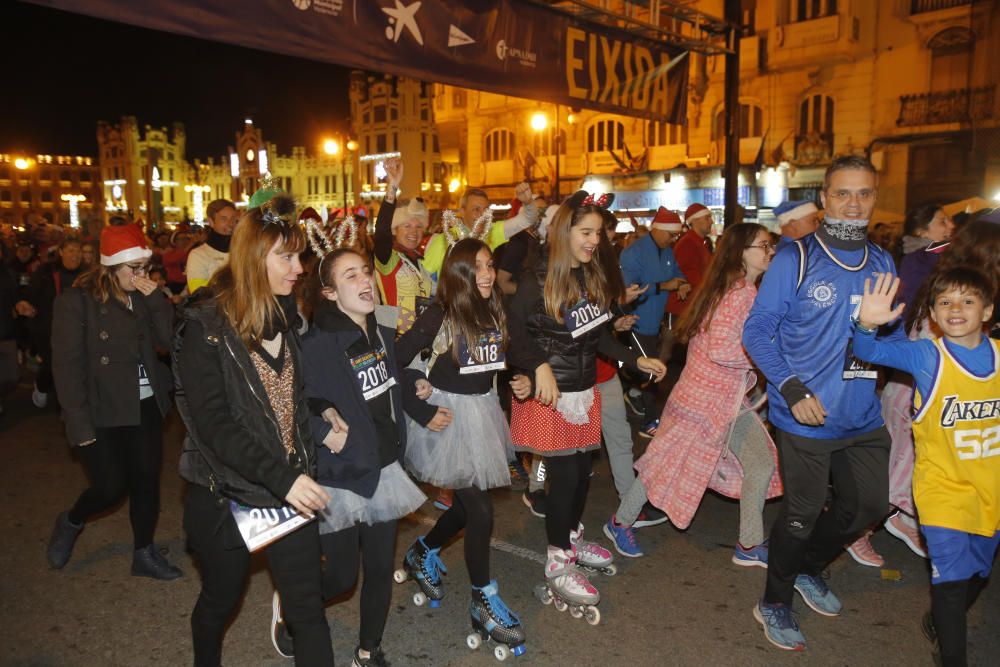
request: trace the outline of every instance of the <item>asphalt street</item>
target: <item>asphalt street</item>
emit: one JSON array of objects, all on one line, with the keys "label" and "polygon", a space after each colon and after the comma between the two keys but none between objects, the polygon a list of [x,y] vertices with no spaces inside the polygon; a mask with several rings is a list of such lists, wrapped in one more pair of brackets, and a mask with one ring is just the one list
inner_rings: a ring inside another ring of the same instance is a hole
[{"label": "asphalt street", "polygon": [[[809,647],[803,654],[787,654],[770,646],[750,612],[764,585],[764,569],[737,567],[730,562],[738,524],[738,504],[709,494],[689,530],[682,532],[666,524],[639,532],[647,557],[619,562],[619,575],[593,577],[602,594],[600,625],[593,626],[536,601],[531,589],[541,581],[545,542],[543,521],[529,514],[518,493],[502,489],[493,493],[496,511],[492,568],[505,601],[521,618],[528,636],[527,653],[506,663],[542,665],[932,665],[930,646],[920,632],[920,617],[929,605],[927,564],[882,530],[873,535],[873,544],[888,560],[885,570],[860,566],[844,555],[829,568],[830,584],[845,605],[839,618],[822,617],[795,602]],[[182,429],[174,414],[167,425],[161,509],[157,539],[186,574],[181,580],[165,583],[130,576],[131,534],[126,506],[88,524],[66,569],[53,572],[45,561],[45,549],[56,514],[70,505],[85,485],[85,475],[67,448],[56,409],[37,410],[30,402],[28,385],[4,401],[5,413],[0,419],[0,486],[3,496],[0,596],[1,664],[15,666],[191,665],[192,658],[188,618],[200,588],[196,566],[185,550],[181,519],[183,484],[176,473]],[[440,609],[413,606],[414,583],[395,585],[383,646],[393,665],[495,665],[492,651],[467,649],[469,582],[463,566],[461,542],[444,549],[447,595]],[[257,558],[244,602],[228,633],[223,654],[226,666],[292,665],[274,652],[268,635],[272,586],[263,558]],[[980,665],[999,664],[1000,585],[986,589],[969,618],[970,662]],[[599,529],[617,503],[605,458],[597,461],[584,521],[590,537],[607,543]],[[338,665],[349,665],[356,639],[359,600],[356,595],[327,607]],[[401,524],[397,546],[399,556],[440,514],[429,502]],[[772,503],[767,510],[769,520],[778,508]]]}]

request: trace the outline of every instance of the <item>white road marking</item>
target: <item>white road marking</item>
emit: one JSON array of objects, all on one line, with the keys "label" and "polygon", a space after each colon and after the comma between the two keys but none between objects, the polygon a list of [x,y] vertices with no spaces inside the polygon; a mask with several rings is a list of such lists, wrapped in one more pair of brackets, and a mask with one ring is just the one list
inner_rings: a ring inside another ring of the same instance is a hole
[{"label": "white road marking", "polygon": [[[491,538],[490,544],[493,549],[520,557],[537,563],[544,566],[546,562],[546,556],[542,554],[529,549],[512,544],[495,538]],[[415,512],[408,516],[414,519],[420,523],[431,527],[436,524],[436,520],[420,512]]]}]

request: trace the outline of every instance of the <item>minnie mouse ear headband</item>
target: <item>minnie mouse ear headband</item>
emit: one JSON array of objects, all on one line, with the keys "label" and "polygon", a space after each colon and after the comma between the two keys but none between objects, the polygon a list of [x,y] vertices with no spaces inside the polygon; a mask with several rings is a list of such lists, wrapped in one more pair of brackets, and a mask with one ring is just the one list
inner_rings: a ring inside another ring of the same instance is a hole
[{"label": "minnie mouse ear headband", "polygon": [[566,199],[564,203],[574,209],[577,209],[583,206],[596,206],[600,208],[608,209],[613,203],[616,196],[612,193],[604,193],[597,197],[583,190],[579,190]]}]

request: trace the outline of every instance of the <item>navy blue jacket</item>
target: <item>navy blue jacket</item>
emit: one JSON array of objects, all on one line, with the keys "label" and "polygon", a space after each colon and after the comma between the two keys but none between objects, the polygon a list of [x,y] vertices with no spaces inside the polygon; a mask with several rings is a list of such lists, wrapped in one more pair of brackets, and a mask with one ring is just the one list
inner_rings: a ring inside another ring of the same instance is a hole
[{"label": "navy blue jacket", "polygon": [[[376,427],[357,381],[346,351],[363,335],[359,327],[347,319],[333,302],[326,302],[316,310],[313,325],[303,339],[305,392],[313,408],[309,426],[317,447],[317,481],[326,486],[346,489],[367,498],[372,497],[378,485],[381,470]],[[368,315],[368,331],[379,330],[386,351],[388,371],[395,375],[396,385],[389,389],[399,440],[399,461],[403,456],[406,440],[406,426],[403,409],[404,390],[415,400],[414,378],[404,379],[398,371],[394,341],[395,330],[376,323],[374,315]],[[349,427],[347,442],[338,454],[321,444],[332,427],[315,412],[324,405],[332,404]]]}]

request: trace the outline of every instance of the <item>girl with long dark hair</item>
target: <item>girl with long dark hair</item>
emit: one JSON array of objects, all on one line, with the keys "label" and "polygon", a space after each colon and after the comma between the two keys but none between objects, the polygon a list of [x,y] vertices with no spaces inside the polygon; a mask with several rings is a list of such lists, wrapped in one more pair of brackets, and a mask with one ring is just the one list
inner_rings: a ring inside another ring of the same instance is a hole
[{"label": "girl with long dark hair", "polygon": [[757,281],[767,268],[775,251],[769,231],[758,224],[744,223],[729,228],[722,234],[704,279],[674,331],[678,341],[689,343],[687,363],[662,412],[661,427],[636,465],[638,476],[604,530],[621,554],[634,557],[643,555],[631,527],[646,501],[665,511],[673,524],[681,529],[687,528],[707,488],[740,500],[740,537],[732,561],[738,565],[767,567],[767,553],[762,514],[765,500],[780,493],[775,446],[745,395],[756,384],[756,376],[741,343],[743,326],[755,298]]},{"label": "girl with long dark hair", "polygon": [[[410,421],[406,459],[407,468],[420,480],[443,488],[454,489],[453,503],[427,535],[417,539],[404,557],[402,576],[414,577],[434,607],[444,594],[440,574],[444,569],[438,553],[450,539],[464,529],[464,555],[472,586],[470,610],[474,632],[469,638],[470,646],[489,638],[499,643],[498,656],[509,648],[516,654],[523,653],[524,633],[517,616],[508,609],[499,595],[497,582],[491,578],[489,544],[493,522],[493,506],[487,490],[510,485],[509,462],[514,456],[510,432],[493,385],[497,371],[506,367],[509,330],[490,249],[480,240],[469,238],[456,242],[442,266],[434,304],[418,317],[413,327],[397,341],[399,364],[406,365],[421,349],[432,348],[428,377],[433,390],[427,402],[439,406],[439,416],[450,416],[453,421],[442,428],[433,421],[425,426]],[[511,383],[516,397],[526,397],[531,385],[522,375]]]},{"label": "girl with long dark hair", "polygon": [[195,665],[220,665],[223,636],[243,593],[249,572],[251,547],[266,550],[271,573],[281,597],[283,618],[292,636],[297,664],[327,667],[333,663],[332,643],[322,601],[319,531],[313,520],[263,545],[255,540],[265,514],[291,526],[325,508],[330,496],[313,479],[315,468],[314,444],[310,434],[295,299],[292,291],[302,271],[299,256],[306,246],[305,235],[294,219],[295,201],[266,187],[256,192],[232,236],[228,263],[218,270],[185,313],[184,329],[174,356],[180,379],[176,401],[188,428],[180,465],[181,475],[190,483],[185,502],[184,525],[188,541],[200,564],[203,587],[191,617]]},{"label": "girl with long dark hair", "polygon": [[620,344],[613,336],[609,311],[614,297],[602,262],[593,260],[608,248],[599,241],[603,235],[602,205],[582,190],[567,199],[555,213],[547,234],[548,259],[520,281],[510,309],[511,355],[514,366],[534,375],[535,397],[512,405],[511,430],[516,449],[544,456],[548,486],[545,521],[548,545],[543,600],[551,602],[554,597],[559,608],[574,607],[574,614],[586,613],[591,624],[599,621],[598,603],[601,595],[577,565],[607,570],[612,560],[611,552],[595,543],[583,540],[581,519],[589,485],[592,451],[601,445],[601,396],[595,388],[597,351],[661,379],[666,369],[660,360],[642,357]]},{"label": "girl with long dark hair", "polygon": [[93,266],[55,299],[52,332],[59,344],[53,347],[53,375],[60,399],[68,439],[86,468],[91,486],[81,494],[72,508],[58,516],[48,550],[49,565],[60,570],[68,562],[76,540],[88,519],[114,506],[127,492],[134,544],[131,574],[165,580],[180,578],[182,572],[168,562],[152,542],[159,512],[162,453],[162,422],[172,404],[170,396],[171,378],[169,369],[158,360],[155,347],[170,347],[172,307],[147,274],[151,253],[138,226],[128,225],[102,229],[100,263]]}]

